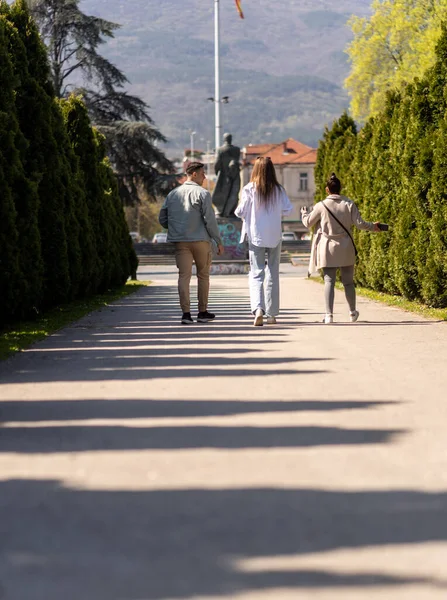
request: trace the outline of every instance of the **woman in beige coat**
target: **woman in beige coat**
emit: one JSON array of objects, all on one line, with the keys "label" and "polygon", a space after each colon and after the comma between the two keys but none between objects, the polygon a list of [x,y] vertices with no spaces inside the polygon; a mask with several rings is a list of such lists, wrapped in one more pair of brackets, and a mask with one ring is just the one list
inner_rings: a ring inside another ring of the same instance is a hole
[{"label": "woman in beige coat", "polygon": [[313,239],[310,265],[309,269],[310,274],[322,268],[324,274],[326,314],[323,322],[327,324],[333,323],[333,312],[336,276],[337,268],[341,270],[341,277],[350,311],[349,316],[351,322],[356,322],[360,314],[356,309],[356,297],[354,281],[354,267],[356,255],[355,245],[350,232],[353,225],[362,230],[372,231],[380,231],[378,223],[371,223],[363,220],[355,203],[347,197],[340,195],[341,183],[334,172],[327,182],[326,191],[328,195],[326,199],[317,203],[309,213],[306,206],[301,209],[302,221],[307,228],[318,226]]}]

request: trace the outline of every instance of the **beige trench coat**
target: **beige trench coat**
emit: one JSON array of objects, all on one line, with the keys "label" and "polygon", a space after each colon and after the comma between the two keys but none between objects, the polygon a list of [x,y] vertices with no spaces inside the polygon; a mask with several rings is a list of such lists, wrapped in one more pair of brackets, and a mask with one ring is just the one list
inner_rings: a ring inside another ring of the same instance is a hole
[{"label": "beige trench coat", "polygon": [[[347,234],[330,213],[324,207],[322,202],[318,202],[311,211],[302,214],[302,222],[308,228],[316,226],[316,231],[313,237],[309,274],[314,273],[323,267],[339,267],[355,265],[355,252],[353,243]],[[374,231],[374,224],[363,220],[357,207],[353,201],[344,196],[332,194],[327,197],[324,202],[341,223],[350,231],[354,225],[360,230]]]}]

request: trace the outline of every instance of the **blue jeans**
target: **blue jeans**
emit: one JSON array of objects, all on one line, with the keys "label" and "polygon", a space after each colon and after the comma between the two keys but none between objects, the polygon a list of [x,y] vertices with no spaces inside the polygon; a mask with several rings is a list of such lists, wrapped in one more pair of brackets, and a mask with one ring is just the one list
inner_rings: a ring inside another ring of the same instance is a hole
[{"label": "blue jeans", "polygon": [[[249,243],[250,277],[250,294],[251,310],[254,314],[259,307],[264,313],[270,316],[277,316],[279,313],[279,271],[281,251],[281,241],[276,247],[272,248],[259,247]],[[267,255],[267,265],[265,264],[266,260]]]}]

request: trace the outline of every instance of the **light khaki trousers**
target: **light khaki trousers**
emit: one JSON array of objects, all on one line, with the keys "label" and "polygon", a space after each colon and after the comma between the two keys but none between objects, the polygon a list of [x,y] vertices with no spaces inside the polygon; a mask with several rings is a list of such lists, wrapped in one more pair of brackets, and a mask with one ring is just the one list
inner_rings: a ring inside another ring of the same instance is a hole
[{"label": "light khaki trousers", "polygon": [[207,241],[199,241],[195,242],[176,242],[175,249],[176,264],[179,271],[178,288],[181,308],[183,313],[190,313],[190,282],[192,274],[192,269],[193,261],[196,265],[198,282],[198,308],[199,312],[205,312],[208,306],[209,286],[210,268],[212,260],[212,254],[211,243]]}]

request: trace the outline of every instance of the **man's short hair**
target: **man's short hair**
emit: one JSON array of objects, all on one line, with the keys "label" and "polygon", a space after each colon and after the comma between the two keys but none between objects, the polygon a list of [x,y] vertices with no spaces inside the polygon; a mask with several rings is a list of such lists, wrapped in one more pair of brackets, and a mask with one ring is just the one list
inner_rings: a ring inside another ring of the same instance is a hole
[{"label": "man's short hair", "polygon": [[186,174],[189,175],[203,168],[204,168],[205,165],[202,163],[197,161],[195,162],[191,162],[186,169]]}]

